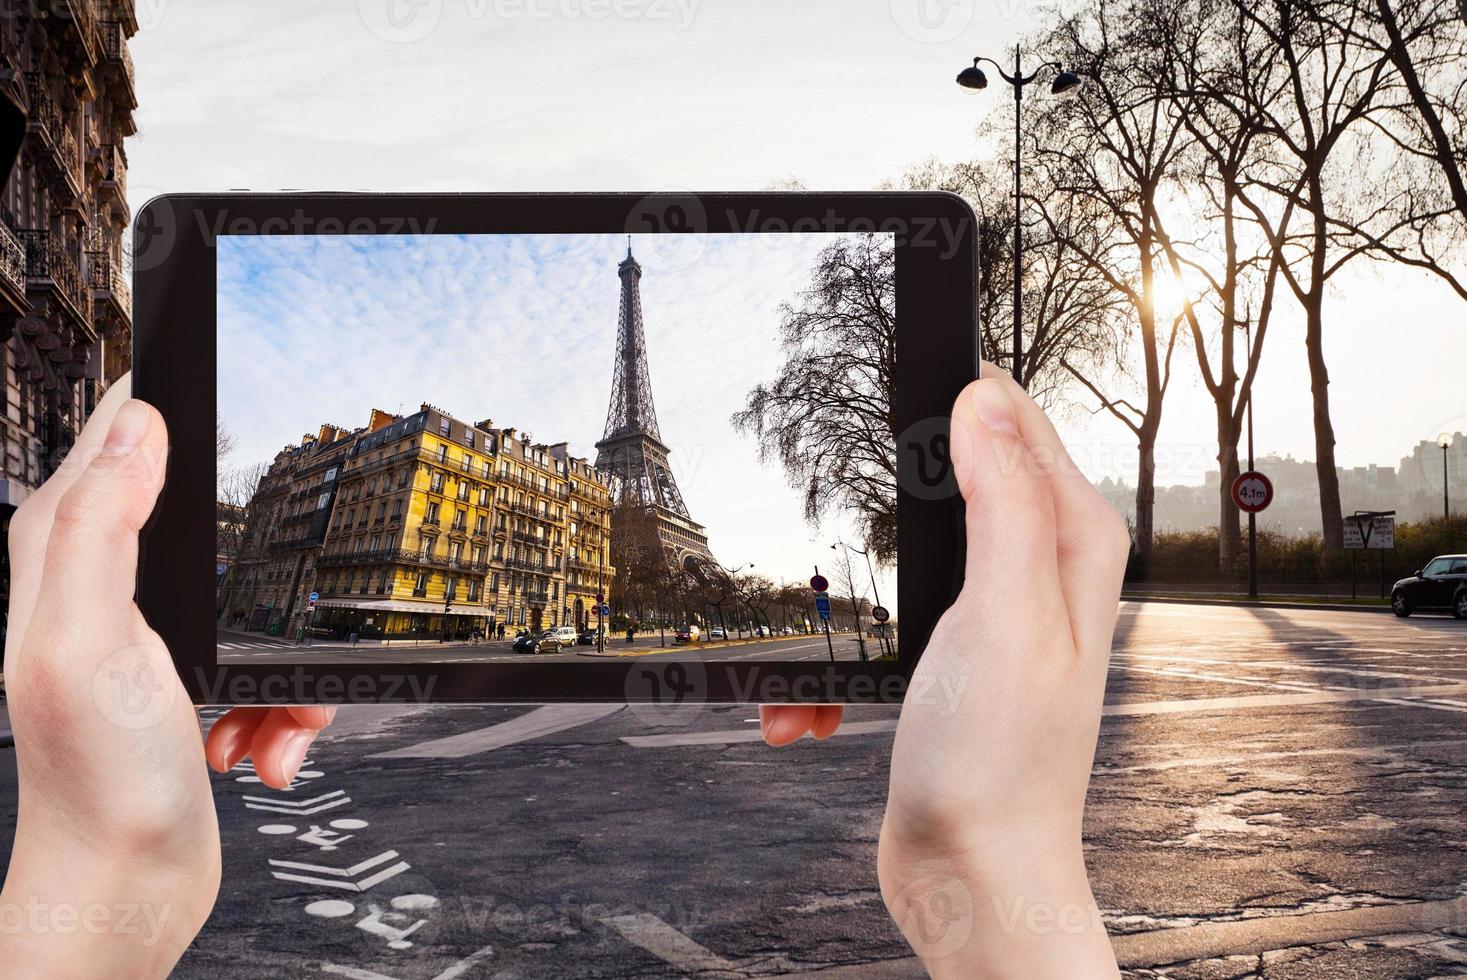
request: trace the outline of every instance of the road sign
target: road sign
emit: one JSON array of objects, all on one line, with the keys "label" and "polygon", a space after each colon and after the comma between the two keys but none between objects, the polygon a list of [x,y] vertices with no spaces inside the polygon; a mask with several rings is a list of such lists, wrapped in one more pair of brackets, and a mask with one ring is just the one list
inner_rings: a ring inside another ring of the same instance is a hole
[{"label": "road sign", "polygon": [[1258,513],[1267,508],[1271,502],[1274,491],[1271,481],[1261,472],[1250,470],[1239,474],[1232,484],[1231,493],[1234,502],[1244,513]]},{"label": "road sign", "polygon": [[1344,517],[1344,528],[1343,547],[1349,550],[1388,550],[1394,548],[1395,517],[1394,512],[1388,513],[1367,513],[1348,516]]},{"label": "road sign", "polygon": [[875,621],[879,623],[884,623],[888,621],[890,617],[889,610],[879,605],[872,608],[872,616]]},{"label": "road sign", "polygon": [[603,593],[596,593],[595,600],[598,605],[605,604],[606,601]]},{"label": "road sign", "polygon": [[822,620],[828,621],[830,617],[831,603],[828,593],[824,591],[816,592],[814,599],[816,608]]},{"label": "road sign", "polygon": [[604,603],[599,607],[599,611],[602,616],[609,615],[610,611],[609,605]]},{"label": "road sign", "polygon": [[314,591],[309,594],[308,599],[313,603],[319,600],[319,593]]},{"label": "road sign", "polygon": [[823,575],[816,574],[810,580],[810,586],[813,591],[817,593],[825,593],[828,589],[829,584],[827,579]]}]

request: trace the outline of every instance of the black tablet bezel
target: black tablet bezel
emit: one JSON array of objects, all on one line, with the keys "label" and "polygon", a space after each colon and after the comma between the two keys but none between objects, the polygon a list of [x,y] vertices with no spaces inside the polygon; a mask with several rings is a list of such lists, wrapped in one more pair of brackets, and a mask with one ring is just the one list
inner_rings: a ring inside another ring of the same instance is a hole
[{"label": "black tablet bezel", "polygon": [[[135,221],[133,389],[136,396],[158,407],[170,429],[166,487],[141,545],[138,600],[148,621],[167,643],[190,697],[199,704],[479,702],[805,702],[890,703],[902,700],[918,658],[938,618],[961,588],[964,548],[963,510],[946,463],[947,416],[954,398],[975,375],[975,218],[967,203],[950,193],[624,194],[268,194],[170,195],[148,202]],[[223,234],[511,234],[796,231],[894,231],[896,239],[897,382],[894,404],[899,440],[899,658],[896,663],[738,662],[716,664],[637,658],[556,663],[282,665],[217,663],[214,579],[216,529],[214,427],[216,392],[216,236]]]}]

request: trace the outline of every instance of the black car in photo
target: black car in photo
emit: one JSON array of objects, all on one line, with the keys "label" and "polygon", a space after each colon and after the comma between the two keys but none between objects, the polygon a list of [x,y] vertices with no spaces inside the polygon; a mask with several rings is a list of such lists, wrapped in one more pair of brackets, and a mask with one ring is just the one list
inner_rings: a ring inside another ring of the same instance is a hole
[{"label": "black car in photo", "polygon": [[1467,619],[1467,554],[1437,556],[1414,576],[1397,581],[1393,587],[1391,597],[1392,608],[1397,616],[1404,617],[1421,610],[1449,610],[1459,619]]}]

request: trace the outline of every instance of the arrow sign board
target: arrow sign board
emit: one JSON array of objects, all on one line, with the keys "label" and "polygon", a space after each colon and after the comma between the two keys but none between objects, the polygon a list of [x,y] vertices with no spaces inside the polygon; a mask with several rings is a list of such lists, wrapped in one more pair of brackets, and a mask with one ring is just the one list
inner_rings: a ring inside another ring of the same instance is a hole
[{"label": "arrow sign board", "polygon": [[884,623],[888,621],[890,617],[889,610],[879,605],[872,608],[872,616],[875,621],[879,623]]},{"label": "arrow sign board", "polygon": [[309,594],[308,599],[313,603],[319,600],[319,593],[314,591]]},{"label": "arrow sign board", "polygon": [[600,607],[599,611],[602,616],[609,615],[610,612],[609,605],[603,603]]},{"label": "arrow sign board", "polygon": [[1242,473],[1234,480],[1231,490],[1232,499],[1241,511],[1248,513],[1258,513],[1267,508],[1271,502],[1274,491],[1270,480],[1261,472],[1250,470]]},{"label": "arrow sign board", "polygon": [[810,586],[812,590],[818,594],[827,592],[829,583],[827,579],[822,575],[816,574],[810,580]]},{"label": "arrow sign board", "polygon": [[822,620],[829,620],[830,616],[831,604],[829,596],[827,592],[821,591],[816,594],[814,598],[816,609]]}]

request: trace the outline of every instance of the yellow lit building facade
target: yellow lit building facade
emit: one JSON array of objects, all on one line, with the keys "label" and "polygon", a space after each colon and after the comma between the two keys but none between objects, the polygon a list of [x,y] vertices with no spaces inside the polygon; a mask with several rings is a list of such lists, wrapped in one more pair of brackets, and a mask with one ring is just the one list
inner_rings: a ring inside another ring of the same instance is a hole
[{"label": "yellow lit building facade", "polygon": [[[589,462],[570,456],[564,443],[548,446],[486,420],[470,426],[427,404],[405,418],[374,410],[368,426],[351,434],[332,429],[332,445],[341,444],[339,465],[332,467],[318,447],[308,468],[304,460],[292,464],[292,479],[263,480],[257,499],[267,503],[284,494],[283,512],[264,518],[278,540],[312,552],[299,562],[299,587],[270,599],[291,605],[281,620],[293,635],[298,626],[333,635],[394,640],[463,640],[476,631],[494,633],[593,623],[597,577],[587,570],[595,564],[609,580],[613,569],[604,565],[609,534],[609,493]],[[318,538],[299,540],[279,525],[293,518],[308,529],[322,528]],[[307,609],[311,590],[319,594],[315,610]]]}]

